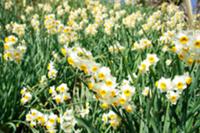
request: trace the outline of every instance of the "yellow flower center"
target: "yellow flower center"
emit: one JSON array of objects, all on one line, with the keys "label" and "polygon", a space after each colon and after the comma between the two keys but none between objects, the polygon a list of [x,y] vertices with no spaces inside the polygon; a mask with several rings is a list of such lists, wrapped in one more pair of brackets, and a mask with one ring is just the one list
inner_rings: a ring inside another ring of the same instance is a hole
[{"label": "yellow flower center", "polygon": [[66,95],[64,95],[64,100],[66,100],[71,99]]},{"label": "yellow flower center", "polygon": [[200,48],[200,40],[197,40],[197,42],[196,40],[194,44],[196,48]]},{"label": "yellow flower center", "polygon": [[67,60],[70,65],[73,65],[74,64],[74,60],[70,57],[68,57]]},{"label": "yellow flower center", "polygon": [[40,123],[41,121],[41,124],[44,124],[45,120],[44,117],[40,116],[39,115],[37,119]]},{"label": "yellow flower center", "polygon": [[101,91],[100,89],[100,94],[102,97],[106,95],[106,91],[102,89]]},{"label": "yellow flower center", "polygon": [[52,118],[51,119],[50,117],[49,122],[53,124],[55,123],[55,120]]},{"label": "yellow flower center", "polygon": [[106,76],[102,73],[99,73],[98,76],[99,79],[103,80],[105,77]]},{"label": "yellow flower center", "polygon": [[161,84],[160,82],[160,86],[161,90],[166,91],[167,86],[166,83],[162,82]]},{"label": "yellow flower center", "polygon": [[141,64],[140,71],[144,71],[146,68],[146,64]]},{"label": "yellow flower center", "polygon": [[101,108],[103,109],[107,109],[109,107],[107,103],[103,103],[102,105],[101,103]]},{"label": "yellow flower center", "polygon": [[29,96],[25,95],[24,97],[27,101],[29,98]]},{"label": "yellow flower center", "polygon": [[86,70],[87,72],[87,66],[84,64],[83,63],[80,67],[81,70],[85,72]]},{"label": "yellow flower center", "polygon": [[133,110],[131,106],[127,106],[125,109],[128,113],[132,112]]},{"label": "yellow flower center", "polygon": [[106,81],[106,85],[108,86],[112,86],[113,85],[112,81]]},{"label": "yellow flower center", "polygon": [[93,66],[92,69],[93,72],[95,72],[99,69],[98,68],[97,66]]},{"label": "yellow flower center", "polygon": [[4,49],[7,50],[9,49],[9,45],[5,44],[4,45]]},{"label": "yellow flower center", "polygon": [[116,96],[116,92],[115,91],[111,91],[111,96],[114,97]]},{"label": "yellow flower center", "polygon": [[61,101],[62,100],[58,97],[55,99],[57,104],[59,104]]},{"label": "yellow flower center", "polygon": [[184,83],[180,82],[177,84],[177,88],[180,90],[184,89],[183,88],[183,84]]},{"label": "yellow flower center", "polygon": [[124,92],[125,96],[129,97],[131,95],[131,91],[128,89],[124,90]]},{"label": "yellow flower center", "polygon": [[183,60],[184,59],[184,55],[182,54],[180,54],[178,55],[179,59]]},{"label": "yellow flower center", "polygon": [[172,103],[176,102],[177,98],[176,96],[172,96],[171,95],[170,100]]},{"label": "yellow flower center", "polygon": [[60,87],[60,92],[64,92],[65,91],[65,87],[61,86],[63,87]]},{"label": "yellow flower center", "polygon": [[193,64],[194,60],[191,58],[190,57],[187,61],[188,64],[191,65]]},{"label": "yellow flower center", "polygon": [[181,44],[185,44],[188,43],[189,39],[187,36],[184,36],[180,37],[179,41]]},{"label": "yellow flower center", "polygon": [[155,62],[155,58],[153,57],[149,57],[149,61],[150,63],[154,63]]},{"label": "yellow flower center", "polygon": [[120,98],[119,101],[120,104],[123,105],[125,104],[126,100],[124,98]]},{"label": "yellow flower center", "polygon": [[88,87],[91,91],[93,89],[94,85],[91,81],[89,84],[88,82]]}]

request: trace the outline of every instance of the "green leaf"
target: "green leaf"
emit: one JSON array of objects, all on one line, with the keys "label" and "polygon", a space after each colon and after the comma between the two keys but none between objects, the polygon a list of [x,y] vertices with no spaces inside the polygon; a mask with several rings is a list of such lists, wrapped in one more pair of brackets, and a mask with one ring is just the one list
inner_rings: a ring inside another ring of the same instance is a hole
[{"label": "green leaf", "polygon": [[93,127],[92,127],[91,123],[90,123],[84,119],[82,118],[75,117],[79,125],[83,126],[85,128],[87,128],[85,129],[89,132],[87,133],[100,133]]},{"label": "green leaf", "polygon": [[170,107],[170,103],[168,103],[168,104],[165,116],[164,126],[163,133],[169,133],[170,131],[169,132],[170,122],[169,111]]}]

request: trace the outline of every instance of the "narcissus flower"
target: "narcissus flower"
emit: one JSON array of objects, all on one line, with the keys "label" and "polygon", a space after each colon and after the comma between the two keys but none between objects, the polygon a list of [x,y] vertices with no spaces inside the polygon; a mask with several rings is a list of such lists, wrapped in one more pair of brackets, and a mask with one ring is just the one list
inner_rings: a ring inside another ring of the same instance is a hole
[{"label": "narcissus flower", "polygon": [[178,99],[179,99],[180,96],[178,92],[172,91],[168,91],[166,96],[169,101],[173,104],[175,105],[176,104]]},{"label": "narcissus flower", "polygon": [[158,80],[156,84],[157,87],[157,89],[158,87],[161,92],[165,92],[172,89],[173,86],[172,85],[171,79],[162,77],[160,80]]}]

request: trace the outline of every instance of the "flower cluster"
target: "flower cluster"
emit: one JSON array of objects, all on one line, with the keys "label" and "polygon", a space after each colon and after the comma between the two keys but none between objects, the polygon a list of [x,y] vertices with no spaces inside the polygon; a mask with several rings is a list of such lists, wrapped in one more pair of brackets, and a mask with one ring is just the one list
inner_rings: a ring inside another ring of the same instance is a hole
[{"label": "flower cluster", "polygon": [[39,16],[40,15],[37,14],[33,15],[33,16],[31,20],[31,25],[35,31],[39,31],[40,29],[39,28],[40,24],[39,20]]},{"label": "flower cluster", "polygon": [[135,42],[132,47],[132,50],[145,49],[151,47],[152,45],[151,41],[147,39],[142,39],[138,42]]},{"label": "flower cluster", "polygon": [[147,19],[147,23],[146,23],[142,25],[143,30],[148,31],[151,29],[155,30],[159,30],[161,27],[161,22],[159,18],[160,18],[162,13],[161,12],[160,10],[159,10],[155,12]]},{"label": "flower cluster", "polygon": [[53,98],[56,102],[58,104],[65,102],[65,101],[70,99],[71,97],[69,93],[70,92],[66,92],[70,89],[67,87],[67,84],[63,83],[62,84],[55,88],[55,86],[51,86],[49,90],[49,92],[52,96]]},{"label": "flower cluster", "polygon": [[175,44],[173,48],[172,49],[173,51],[177,53],[180,59],[185,61],[187,63],[185,64],[191,65],[195,62],[199,62],[198,63],[200,62],[199,56],[200,58],[200,32],[196,32],[196,33],[191,32],[187,31],[189,32],[180,32],[176,37],[175,35],[174,44]]},{"label": "flower cluster", "polygon": [[74,118],[73,110],[71,109],[67,110],[62,114],[61,112],[60,116],[52,112],[50,113],[43,113],[35,109],[31,109],[26,115],[26,121],[29,122],[31,127],[34,127],[41,126],[45,127],[46,131],[50,133],[56,133],[57,131],[57,126],[59,125],[62,130],[66,133],[68,133],[72,131],[76,123],[75,116]]},{"label": "flower cluster", "polygon": [[144,73],[148,71],[149,71],[150,66],[155,65],[156,65],[156,64],[159,60],[159,59],[156,54],[147,54],[147,56],[145,60],[141,62],[141,64],[137,67],[139,68],[139,72]]},{"label": "flower cluster", "polygon": [[135,12],[137,13],[132,13],[132,14],[123,19],[123,23],[126,27],[130,28],[134,28],[136,23],[141,20],[142,20],[142,16],[140,12],[140,11]]},{"label": "flower cluster", "polygon": [[121,118],[115,113],[112,111],[107,112],[109,113],[104,113],[102,117],[103,122],[106,124],[108,123],[109,124],[115,129],[119,126],[121,122]]},{"label": "flower cluster", "polygon": [[19,36],[19,37],[23,37],[24,33],[25,35],[25,31],[26,25],[24,24],[19,24],[15,22],[11,22],[11,23],[6,25],[6,29],[11,32]]},{"label": "flower cluster", "polygon": [[175,35],[175,31],[171,30],[173,31],[168,31],[164,33],[163,34],[160,38],[159,41],[163,44],[168,44],[172,43],[174,35]]},{"label": "flower cluster", "polygon": [[71,108],[70,110],[66,110],[62,116],[61,114],[60,121],[61,128],[65,133],[69,133],[73,131],[72,130],[74,127],[76,123],[76,122],[75,118],[73,114],[73,110]]},{"label": "flower cluster", "polygon": [[13,35],[9,35],[11,36],[6,37],[4,43],[4,54],[3,56],[5,60],[7,60],[14,61],[18,63],[22,60],[23,56],[26,51],[25,41],[23,41],[19,42],[18,38]]},{"label": "flower cluster", "polygon": [[188,75],[190,74],[186,73],[185,74],[178,76],[180,75],[176,75],[173,79],[172,81],[170,78],[165,78],[163,77],[156,82],[156,87],[161,91],[159,92],[164,93],[166,92],[166,96],[169,101],[173,104],[176,104],[178,99],[179,99],[180,95],[183,91],[184,90],[188,87],[187,86],[191,84],[192,80],[192,78]]},{"label": "flower cluster", "polygon": [[124,50],[126,48],[123,46],[119,44],[121,43],[118,42],[112,46],[109,47],[109,52],[113,53],[117,53]]},{"label": "flower cluster", "polygon": [[47,30],[48,33],[53,34],[58,33],[61,29],[62,31],[63,26],[60,21],[55,19],[55,14],[50,14],[45,16],[44,25]]},{"label": "flower cluster", "polygon": [[[161,5],[161,9],[155,12],[148,18],[146,23],[142,25],[143,30],[147,32],[148,31],[153,30],[160,31],[158,30],[163,30],[165,31],[178,29],[180,30],[184,28],[185,24],[184,18],[185,20],[184,12],[179,10],[177,5],[172,4],[164,3]],[[143,33],[142,29],[140,32]]]},{"label": "flower cluster", "polygon": [[13,6],[13,2],[11,0],[7,0],[4,5],[4,8],[8,10]]},{"label": "flower cluster", "polygon": [[71,7],[69,6],[68,1],[65,1],[61,4],[63,5],[58,5],[56,9],[57,15],[60,17],[64,15],[65,13],[69,12]]},{"label": "flower cluster", "polygon": [[67,56],[67,60],[69,64],[76,68],[80,69],[82,71],[86,74],[91,76],[90,80],[88,82],[88,88],[91,90],[96,94],[96,98],[102,102],[101,107],[103,108],[107,108],[111,105],[117,106],[121,106],[129,112],[133,111],[132,110],[131,105],[128,103],[130,102],[132,97],[135,92],[135,88],[134,87],[130,85],[129,81],[125,80],[124,80],[122,84],[120,86],[116,81],[116,77],[112,76],[109,68],[104,66],[101,66],[101,64],[95,62],[92,56],[91,52],[85,50],[84,48],[76,47],[70,48],[66,47],[62,49],[62,51],[63,55]]}]

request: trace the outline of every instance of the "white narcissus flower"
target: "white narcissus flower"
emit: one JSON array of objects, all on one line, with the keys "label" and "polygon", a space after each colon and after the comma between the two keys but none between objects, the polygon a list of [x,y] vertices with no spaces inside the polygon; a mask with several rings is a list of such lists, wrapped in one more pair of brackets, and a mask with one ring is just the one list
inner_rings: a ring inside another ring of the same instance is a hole
[{"label": "white narcissus flower", "polygon": [[114,88],[117,86],[116,79],[116,78],[111,76],[107,76],[105,79],[105,83],[107,87]]},{"label": "white narcissus flower", "polygon": [[120,117],[112,111],[109,111],[108,115],[107,113],[108,119],[108,123],[115,129],[118,127],[121,121]]},{"label": "white narcissus flower", "polygon": [[103,80],[107,77],[111,75],[110,72],[110,68],[106,67],[101,67],[98,72],[97,78],[100,80]]},{"label": "white narcissus flower", "polygon": [[87,28],[86,26],[85,33],[88,35],[95,35],[97,32],[97,28],[99,27],[95,24],[89,24]]},{"label": "white narcissus flower", "polygon": [[171,79],[162,77],[159,81],[158,80],[156,84],[157,88],[159,88],[161,92],[165,92],[171,90],[173,86],[172,81],[171,83]]},{"label": "white narcissus flower", "polygon": [[172,82],[173,82],[174,86],[174,88],[178,91],[182,92],[183,90],[187,88],[186,79],[185,81],[185,76],[177,76],[179,75],[175,76]]},{"label": "white narcissus flower", "polygon": [[70,110],[66,110],[64,114],[60,116],[60,125],[62,130],[67,133],[72,131],[72,130],[74,127],[76,123],[75,116],[74,118],[73,111],[71,109]]},{"label": "white narcissus flower", "polygon": [[143,97],[144,96],[148,96],[150,92],[150,91],[149,87],[145,87],[142,92]]},{"label": "white narcissus flower", "polygon": [[178,35],[178,39],[177,37],[179,43],[183,45],[186,45],[190,40],[188,36],[189,35],[187,35],[183,33],[179,33]]},{"label": "white narcissus flower", "polygon": [[49,123],[51,125],[55,126],[57,122],[58,116],[52,113],[48,116],[48,120],[47,123]]},{"label": "white narcissus flower", "polygon": [[57,72],[59,72],[55,69],[50,69],[48,72],[48,77],[51,79],[55,79],[57,75]]},{"label": "white narcissus flower", "polygon": [[66,85],[68,84],[63,83],[57,87],[56,90],[61,93],[63,93],[69,90],[68,86]]},{"label": "white narcissus flower", "polygon": [[139,70],[141,73],[145,73],[145,72],[149,71],[149,68],[151,64],[150,65],[149,61],[145,60],[144,61],[143,60],[139,66],[138,65]]},{"label": "white narcissus flower", "polygon": [[146,59],[149,63],[149,64],[153,65],[157,63],[159,60],[159,59],[156,54],[147,54],[147,58]]},{"label": "white narcissus flower", "polygon": [[135,87],[128,85],[122,85],[121,88],[122,94],[126,96],[128,98],[132,97],[134,95],[135,91]]},{"label": "white narcissus flower", "polygon": [[31,94],[27,89],[27,88],[24,87],[20,92],[22,96],[21,100],[20,101],[22,105],[23,103],[23,105],[30,101],[32,99],[32,95]]},{"label": "white narcissus flower", "polygon": [[179,99],[180,95],[178,92],[170,91],[168,91],[166,96],[169,101],[173,104],[175,105],[176,104],[178,99]]}]

